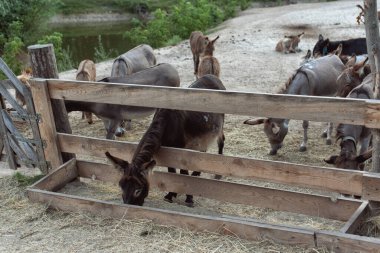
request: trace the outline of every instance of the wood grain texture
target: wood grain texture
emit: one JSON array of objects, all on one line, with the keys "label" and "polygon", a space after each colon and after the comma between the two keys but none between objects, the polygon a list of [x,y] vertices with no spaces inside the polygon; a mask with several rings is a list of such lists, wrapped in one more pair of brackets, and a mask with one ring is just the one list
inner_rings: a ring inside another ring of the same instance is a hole
[{"label": "wood grain texture", "polygon": [[[57,99],[75,100],[93,102],[117,104],[173,109],[235,114],[243,115],[306,120],[325,122],[346,123],[350,124],[363,125],[373,128],[380,128],[380,102],[376,101],[342,98],[270,94],[227,91],[220,91],[201,89],[177,88],[169,88],[144,85],[122,84],[88,82],[85,87],[78,82],[65,80],[48,80],[50,96]],[[286,107],[286,111],[278,109]]]},{"label": "wood grain texture", "polygon": [[37,189],[28,189],[27,193],[30,200],[43,203],[48,203],[50,207],[56,208],[65,211],[71,211],[88,212],[96,215],[100,215],[120,219],[149,219],[159,224],[187,229],[194,231],[207,231],[234,236],[244,239],[257,241],[270,240],[280,243],[302,247],[314,247],[314,234],[311,230],[291,228],[285,226],[281,226],[262,223],[248,222],[219,217],[190,214],[154,208],[134,206],[121,204],[116,204],[98,200],[39,190]]},{"label": "wood grain texture", "polygon": [[[362,195],[362,178],[363,172],[331,168],[311,166],[280,162],[261,160],[230,156],[213,154],[181,149],[162,147],[158,153],[154,158],[159,166],[165,166],[199,171],[248,179],[255,179],[319,189],[335,191],[348,194]],[[132,143],[79,136],[58,133],[58,139],[63,151],[86,155],[101,157],[105,157],[104,153],[108,151],[113,155],[130,161],[137,146],[137,143]],[[370,196],[376,199],[377,196]]]},{"label": "wood grain texture", "polygon": [[[361,204],[361,201],[339,198],[333,201],[329,197],[317,195],[299,193],[268,188],[208,179],[155,171],[151,176],[151,186],[165,192],[169,191],[184,194],[189,194],[232,203],[250,205],[262,208],[270,208],[276,210],[303,214],[313,216],[344,221],[348,220]],[[121,177],[121,172],[108,165],[104,164],[81,161],[77,162],[78,172],[80,177],[90,178],[117,184]]]},{"label": "wood grain texture", "polygon": [[58,167],[63,164],[60,148],[57,142],[57,136],[56,127],[55,123],[51,104],[47,87],[47,83],[37,83],[31,80],[31,88],[34,100],[34,105],[37,113],[41,114],[40,130],[41,138],[46,142],[46,146],[44,150],[45,159],[50,162],[53,169]]},{"label": "wood grain texture", "polygon": [[340,231],[343,233],[345,233],[354,234],[355,232],[366,218],[368,217],[369,213],[369,205],[368,201],[364,201],[352,215]]},{"label": "wood grain texture", "polygon": [[355,235],[339,233],[340,232],[320,231],[316,231],[316,239],[318,247],[325,247],[330,251],[328,252],[341,253],[380,253],[380,239]]},{"label": "wood grain texture", "polygon": [[53,191],[57,191],[63,187],[68,183],[74,180],[78,177],[78,172],[76,166],[76,159],[71,159],[71,160],[62,165],[54,170],[31,186],[31,188],[34,188],[42,190]]}]

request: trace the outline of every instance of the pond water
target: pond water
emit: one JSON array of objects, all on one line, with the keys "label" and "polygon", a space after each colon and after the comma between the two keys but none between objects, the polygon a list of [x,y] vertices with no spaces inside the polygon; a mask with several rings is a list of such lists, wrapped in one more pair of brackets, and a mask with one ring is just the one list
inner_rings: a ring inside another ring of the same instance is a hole
[{"label": "pond water", "polygon": [[63,34],[63,48],[69,50],[72,59],[75,64],[79,64],[79,62],[85,59],[90,59],[95,61],[94,58],[95,48],[99,48],[99,37],[101,38],[101,42],[106,52],[110,52],[111,56],[114,57],[123,53],[132,48],[131,42],[122,37],[123,33],[131,28],[131,23],[125,22],[107,22],[87,24],[83,23],[58,26],[56,25],[51,27],[51,32],[59,32]]}]

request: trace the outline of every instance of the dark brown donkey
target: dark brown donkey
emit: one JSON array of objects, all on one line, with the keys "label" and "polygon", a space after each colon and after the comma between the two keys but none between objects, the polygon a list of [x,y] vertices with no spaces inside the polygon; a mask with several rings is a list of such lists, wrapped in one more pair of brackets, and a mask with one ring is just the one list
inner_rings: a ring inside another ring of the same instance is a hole
[{"label": "dark brown donkey", "polygon": [[[85,111],[93,113],[104,121],[105,127],[107,132],[106,137],[108,139],[114,139],[114,136],[116,129],[124,119],[128,117],[133,118],[139,118],[148,116],[154,113],[156,109],[152,108],[132,106],[113,104],[107,104],[76,101],[65,101],[66,108],[68,112],[75,111]],[[105,78],[99,81],[124,84],[135,84],[161,86],[179,87],[180,81],[179,75],[176,69],[172,65],[163,63],[164,64],[159,64],[130,75],[126,77],[111,77]]]},{"label": "dark brown donkey", "polygon": [[[330,55],[308,61],[298,69],[294,75],[287,81],[285,85],[278,93],[296,95],[323,96],[334,96],[337,90],[336,80],[340,73],[344,70],[344,66],[338,56],[334,55]],[[245,120],[244,124],[255,125],[264,124],[264,131],[267,136],[271,146],[270,155],[275,155],[280,148],[282,147],[284,139],[288,131],[288,125],[289,119],[267,118]],[[302,152],[307,150],[307,139],[308,121],[304,119],[303,124],[304,134],[302,143],[299,150]],[[330,122],[327,131],[327,138],[326,143],[331,145],[331,139],[332,125]]]},{"label": "dark brown donkey", "polygon": [[[116,168],[122,170],[123,175],[119,182],[119,184],[123,192],[123,200],[125,204],[142,205],[149,192],[149,181],[148,172],[152,170],[155,165],[153,155],[157,153],[161,146],[184,148],[206,152],[210,144],[217,140],[219,150],[219,154],[222,154],[224,145],[223,124],[224,126],[224,114],[164,109],[158,109],[148,129],[140,141],[133,157],[131,163],[112,156],[106,151],[106,155],[114,166]],[[188,87],[192,88],[226,90],[222,83],[216,76],[206,74]],[[186,195],[185,203],[189,206],[193,206],[193,195]],[[177,193],[169,192],[164,199],[169,202],[172,202],[172,198],[176,197]],[[192,176],[199,176],[200,172],[193,171]],[[175,173],[176,169],[172,168],[168,168],[169,172]],[[188,174],[188,170],[180,170],[181,174]]]},{"label": "dark brown donkey", "polygon": [[[336,136],[337,140],[341,140],[340,144],[341,150],[339,155],[334,155],[324,160],[326,163],[333,164],[338,168],[359,170],[363,170],[364,166],[364,162],[372,156],[372,150],[369,149],[369,145],[371,138],[371,130],[364,126],[345,124],[339,124],[337,128],[337,132]],[[350,98],[365,99],[374,99],[373,88],[373,80],[372,75],[368,74],[360,85],[352,89],[352,91],[346,96]],[[351,85],[347,83],[347,87],[354,87],[352,84],[357,80],[351,77]],[[357,145],[360,145],[359,155],[357,155]]]},{"label": "dark brown donkey", "polygon": [[[153,50],[151,46],[145,44],[141,44],[121,55],[116,58],[113,63],[111,73],[111,77],[125,77],[132,74],[154,65],[156,64],[156,58],[154,54]],[[118,127],[115,134],[117,136],[122,136],[126,130],[123,127],[124,124],[122,124],[122,127]],[[126,117],[126,124],[125,128],[130,131],[131,127],[131,118]]]}]

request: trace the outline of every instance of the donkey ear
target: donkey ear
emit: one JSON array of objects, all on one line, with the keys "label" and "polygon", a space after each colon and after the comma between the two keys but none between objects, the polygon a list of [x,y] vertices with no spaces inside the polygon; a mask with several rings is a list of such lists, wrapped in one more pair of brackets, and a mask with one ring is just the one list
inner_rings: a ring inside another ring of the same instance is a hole
[{"label": "donkey ear", "polygon": [[215,43],[216,40],[219,39],[219,34],[213,41],[212,39],[212,43]]},{"label": "donkey ear", "polygon": [[140,173],[145,177],[146,177],[151,173],[153,169],[156,164],[156,161],[154,160],[152,160],[149,162],[144,163],[141,169],[141,172]]},{"label": "donkey ear", "polygon": [[354,55],[356,54],[352,55],[345,65],[346,68],[349,68],[354,66],[356,61],[356,55]]},{"label": "donkey ear", "polygon": [[305,33],[303,32],[297,36],[300,38],[303,37]]},{"label": "donkey ear", "polygon": [[323,37],[320,33],[318,39],[319,41],[323,41],[324,38]]},{"label": "donkey ear", "polygon": [[128,162],[121,159],[113,156],[107,151],[105,154],[108,159],[113,165],[116,168],[122,171],[124,171],[124,169],[128,167],[129,163]]},{"label": "donkey ear", "polygon": [[364,162],[372,157],[372,149],[371,149],[369,150],[368,150],[362,154],[358,156],[357,156],[355,160],[359,163],[364,163]]},{"label": "donkey ear", "polygon": [[336,160],[338,157],[337,155],[333,155],[335,156],[331,156],[327,159],[324,159],[324,163],[325,162],[329,164],[335,164]]},{"label": "donkey ear", "polygon": [[254,119],[249,119],[245,121],[244,120],[244,124],[253,125],[257,125],[262,124],[268,119],[264,118],[258,118]]},{"label": "donkey ear", "polygon": [[306,60],[310,59],[312,54],[310,49],[308,49],[307,53],[303,58]]},{"label": "donkey ear", "polygon": [[335,55],[340,56],[342,52],[342,48],[343,46],[344,45],[340,44],[339,45],[335,51]]},{"label": "donkey ear", "polygon": [[357,72],[361,70],[361,68],[363,68],[368,60],[368,58],[367,56],[364,60],[354,65],[353,68],[354,71]]}]

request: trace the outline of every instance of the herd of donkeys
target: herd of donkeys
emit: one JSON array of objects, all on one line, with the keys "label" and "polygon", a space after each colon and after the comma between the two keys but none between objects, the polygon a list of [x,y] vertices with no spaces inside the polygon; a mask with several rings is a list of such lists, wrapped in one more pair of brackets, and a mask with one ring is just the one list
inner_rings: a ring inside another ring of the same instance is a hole
[{"label": "herd of donkeys", "polygon": [[[189,149],[206,152],[210,144],[218,142],[218,153],[222,155],[225,139],[223,129],[225,114],[166,109],[158,109],[143,107],[75,101],[65,101],[67,111],[82,111],[85,118],[91,123],[93,113],[104,121],[108,139],[112,139],[123,134],[126,128],[130,127],[130,120],[154,114],[152,121],[140,141],[130,163],[107,152],[106,156],[116,169],[121,170],[123,174],[119,182],[122,192],[123,202],[129,204],[142,205],[149,192],[149,173],[156,164],[153,158],[154,154],[163,146]],[[311,53],[310,49],[300,66],[277,93],[284,94],[320,96],[336,96],[367,99],[373,99],[372,78],[367,61],[366,38],[361,38],[337,41],[331,41],[320,36]],[[98,81],[103,82],[177,87],[181,86],[178,72],[172,65],[165,63],[157,64],[153,50],[149,45],[143,44],[132,49],[116,58],[113,63],[111,76]],[[336,129],[336,136],[340,141],[341,153],[330,157],[324,160],[338,168],[353,169],[363,169],[365,161],[372,156],[371,143],[371,130],[365,127],[346,124],[339,124]],[[220,66],[218,61],[213,55],[215,43],[219,37],[210,39],[197,30],[190,35],[190,45],[193,56],[195,81],[188,88],[226,90],[220,79]],[[267,118],[246,119],[245,124],[256,125],[263,124],[265,133],[271,146],[270,154],[274,156],[282,146],[288,131],[289,119]],[[78,81],[96,81],[96,71],[94,61],[85,60],[80,63],[76,77]],[[287,53],[299,52],[298,45],[304,33],[293,36],[287,36],[278,43],[274,50]],[[303,121],[304,136],[299,151],[307,150],[307,138],[308,121]],[[328,122],[328,126],[324,133],[327,144],[331,144],[332,124]],[[169,191],[163,199],[171,203],[177,194]],[[186,195],[185,205],[193,206],[193,195]],[[189,174],[188,170],[180,170],[180,174]],[[169,172],[176,173],[176,168],[168,168]],[[191,175],[199,176],[200,172],[193,171]],[[220,175],[215,175],[215,179],[221,179]],[[359,145],[360,152],[356,153]]]}]

